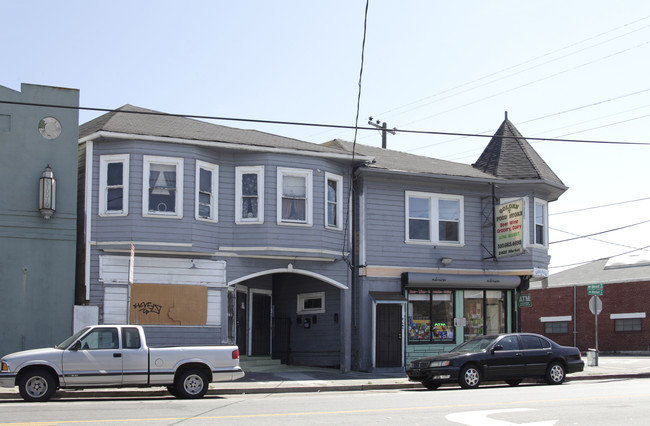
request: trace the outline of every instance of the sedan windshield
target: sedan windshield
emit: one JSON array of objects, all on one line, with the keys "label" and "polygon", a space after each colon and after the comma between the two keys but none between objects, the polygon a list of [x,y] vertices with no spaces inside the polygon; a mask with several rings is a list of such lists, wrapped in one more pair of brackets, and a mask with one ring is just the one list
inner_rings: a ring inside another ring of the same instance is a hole
[{"label": "sedan windshield", "polygon": [[459,352],[468,353],[479,352],[487,348],[496,338],[496,336],[484,336],[482,337],[478,337],[461,344],[452,350],[451,352]]},{"label": "sedan windshield", "polygon": [[56,347],[54,348],[61,349],[65,349],[71,344],[78,338],[86,332],[88,331],[89,327],[85,327],[59,344],[54,346]]}]

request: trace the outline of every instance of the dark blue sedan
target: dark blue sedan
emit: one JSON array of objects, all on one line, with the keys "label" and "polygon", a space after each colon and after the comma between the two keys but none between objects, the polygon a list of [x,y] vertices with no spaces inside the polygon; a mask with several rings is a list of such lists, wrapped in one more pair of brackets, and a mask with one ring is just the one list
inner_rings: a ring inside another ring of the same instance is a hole
[{"label": "dark blue sedan", "polygon": [[567,374],[583,371],[584,365],[579,348],[562,346],[543,336],[529,333],[512,333],[507,334],[480,336],[466,342],[454,348],[451,352],[418,359],[411,362],[406,371],[410,381],[421,382],[425,387],[431,390],[437,389],[441,384],[457,382],[464,388],[476,388],[484,381],[504,381],[512,386],[518,385],[525,378],[543,378],[549,384],[562,384]]}]

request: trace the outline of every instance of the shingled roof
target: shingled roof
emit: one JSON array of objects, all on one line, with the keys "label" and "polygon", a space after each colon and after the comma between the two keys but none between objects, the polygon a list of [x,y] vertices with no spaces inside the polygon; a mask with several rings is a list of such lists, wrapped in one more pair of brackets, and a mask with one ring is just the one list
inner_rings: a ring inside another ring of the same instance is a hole
[{"label": "shingled roof", "polygon": [[337,149],[321,145],[258,131],[228,127],[179,116],[171,115],[127,104],[81,125],[79,131],[79,138],[83,139],[99,132],[106,134],[120,134],[137,135],[200,141],[230,143],[234,145],[241,145],[302,151],[330,154],[347,155],[347,153]]},{"label": "shingled roof", "polygon": [[473,167],[488,174],[505,179],[541,180],[564,186],[563,182],[559,178],[519,132],[511,122],[506,118],[494,135],[485,149]]},{"label": "shingled roof", "polygon": [[[467,164],[459,163],[406,153],[398,151],[365,145],[357,143],[354,148],[356,154],[375,158],[373,162],[365,164],[363,167],[410,173],[422,173],[436,175],[441,175],[455,177],[464,177],[495,180],[495,176],[492,176]],[[323,144],[330,147],[336,147],[352,153],[353,143],[336,139]]]}]

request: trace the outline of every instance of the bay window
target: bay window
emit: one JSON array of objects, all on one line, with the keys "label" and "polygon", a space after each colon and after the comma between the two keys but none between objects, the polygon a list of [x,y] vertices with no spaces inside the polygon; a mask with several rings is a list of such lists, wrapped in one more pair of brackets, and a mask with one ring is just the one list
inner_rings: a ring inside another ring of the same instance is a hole
[{"label": "bay window", "polygon": [[183,159],[179,158],[144,156],[143,161],[143,216],[156,217],[165,217],[182,218],[183,182]]},{"label": "bay window", "polygon": [[99,169],[100,177],[99,202],[99,215],[102,216],[126,216],[128,212],[129,166],[129,154],[122,155],[104,155],[100,156],[100,165]]},{"label": "bay window", "polygon": [[236,212],[236,223],[241,224],[260,224],[264,222],[264,166],[256,166],[252,167],[236,167],[236,203],[235,208]]},{"label": "bay window", "polygon": [[326,221],[325,226],[331,228],[342,229],[343,225],[342,222],[343,212],[342,189],[342,185],[343,181],[342,176],[326,173],[325,203],[326,205]]},{"label": "bay window", "polygon": [[278,224],[301,224],[312,225],[312,170],[299,169],[277,168],[277,210]]},{"label": "bay window", "polygon": [[201,161],[196,161],[195,204],[195,219],[200,220],[217,221],[218,179],[218,166],[213,164],[208,163]]}]

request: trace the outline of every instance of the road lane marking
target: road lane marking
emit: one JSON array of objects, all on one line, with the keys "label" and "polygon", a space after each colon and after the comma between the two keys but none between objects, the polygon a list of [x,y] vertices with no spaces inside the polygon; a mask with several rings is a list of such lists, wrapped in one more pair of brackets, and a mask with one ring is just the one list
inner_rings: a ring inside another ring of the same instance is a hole
[{"label": "road lane marking", "polygon": [[453,404],[444,404],[432,406],[383,408],[375,409],[360,409],[329,411],[276,413],[248,414],[187,417],[167,417],[153,418],[119,419],[68,420],[54,421],[29,421],[6,423],[0,423],[0,426],[49,426],[73,424],[104,423],[114,422],[119,423],[137,422],[168,421],[208,420],[223,419],[262,418],[306,416],[336,414],[355,414],[431,410],[479,407],[530,405],[534,404],[573,401],[607,400],[637,398],[649,398],[650,394],[637,394],[633,395],[612,395],[588,397],[562,398],[540,400],[542,399],[520,401]]},{"label": "road lane marking", "polygon": [[538,410],[527,408],[513,408],[511,409],[502,409],[478,411],[471,411],[452,413],[445,416],[447,420],[469,426],[553,426],[559,420],[551,420],[529,423],[514,423],[502,420],[495,419],[487,417],[494,414],[514,412],[521,412],[536,411]]}]

